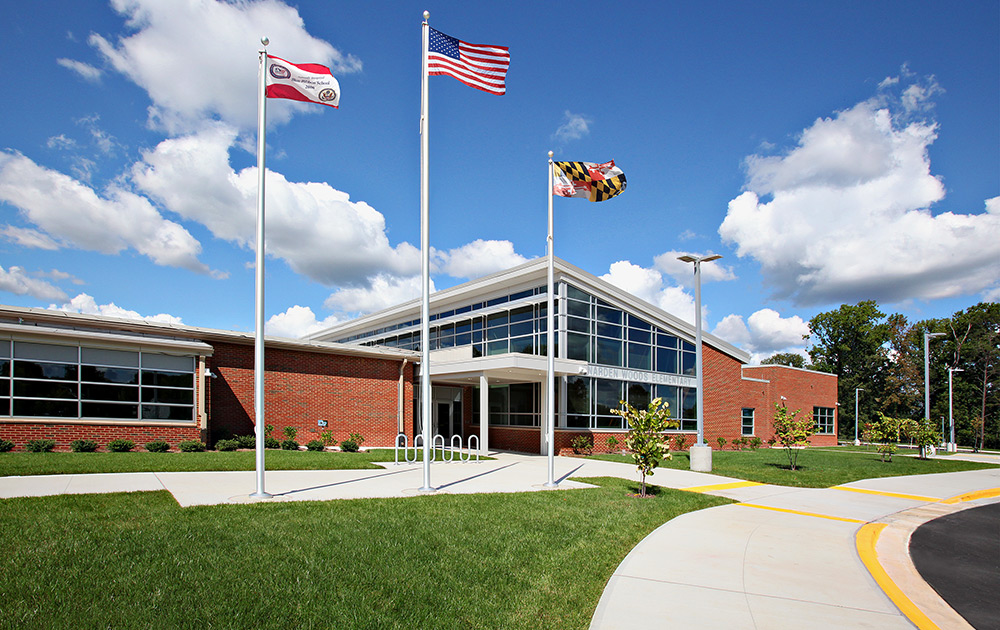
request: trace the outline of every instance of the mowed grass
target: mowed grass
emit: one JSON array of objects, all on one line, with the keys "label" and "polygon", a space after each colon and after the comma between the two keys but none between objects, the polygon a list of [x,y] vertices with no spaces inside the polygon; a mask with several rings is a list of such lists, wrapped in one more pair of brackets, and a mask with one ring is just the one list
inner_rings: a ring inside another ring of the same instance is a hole
[{"label": "mowed grass", "polygon": [[[764,449],[753,451],[720,451],[712,449],[712,473],[724,476],[763,483],[787,486],[824,488],[869,478],[951,472],[990,468],[994,465],[950,459],[946,460],[936,459],[922,460],[912,457],[894,457],[891,462],[882,462],[878,453],[855,452],[807,448],[800,452],[795,471],[791,471],[785,449]],[[673,459],[661,463],[662,468],[690,469],[689,452],[672,452]],[[602,455],[592,455],[595,459],[632,463],[631,457],[626,455]],[[651,481],[655,482],[655,474]]]},{"label": "mowed grass", "polygon": [[661,489],[650,500],[628,497],[637,485],[617,478],[580,479],[602,487],[593,489],[521,493],[237,505],[179,508],[168,492],[7,499],[0,501],[0,535],[5,549],[0,558],[0,592],[4,593],[0,628],[385,628],[586,629],[606,582],[626,554],[653,529],[683,512],[729,503],[725,498]]},{"label": "mowed grass", "polygon": [[[0,476],[142,472],[242,471],[255,470],[255,451],[175,453],[151,453],[138,451],[125,453],[98,452],[92,453],[53,452],[49,453],[14,452],[0,453]],[[390,449],[374,449],[366,452],[357,453],[265,450],[265,469],[270,470],[324,470],[347,469],[376,469],[381,467],[370,462],[394,462],[394,451]],[[405,459],[400,451],[400,462]],[[416,455],[422,461],[421,452]],[[459,460],[456,452],[454,459]]]}]

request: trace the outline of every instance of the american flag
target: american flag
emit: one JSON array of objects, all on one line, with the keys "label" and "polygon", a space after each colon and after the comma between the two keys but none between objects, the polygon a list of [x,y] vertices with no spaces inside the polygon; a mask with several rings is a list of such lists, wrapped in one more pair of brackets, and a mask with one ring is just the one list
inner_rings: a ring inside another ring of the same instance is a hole
[{"label": "american flag", "polygon": [[498,95],[505,95],[505,77],[509,64],[510,55],[508,47],[498,46],[470,44],[430,28],[428,54],[428,75],[449,75],[471,87]]}]

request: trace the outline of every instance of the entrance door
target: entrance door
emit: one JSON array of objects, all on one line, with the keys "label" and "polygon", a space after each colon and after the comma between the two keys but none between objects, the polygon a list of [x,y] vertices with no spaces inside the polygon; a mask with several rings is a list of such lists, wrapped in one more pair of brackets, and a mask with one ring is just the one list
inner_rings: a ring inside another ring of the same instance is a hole
[{"label": "entrance door", "polygon": [[439,402],[435,404],[434,419],[435,434],[439,434],[444,437],[446,444],[449,443],[454,432],[451,411],[451,404]]}]

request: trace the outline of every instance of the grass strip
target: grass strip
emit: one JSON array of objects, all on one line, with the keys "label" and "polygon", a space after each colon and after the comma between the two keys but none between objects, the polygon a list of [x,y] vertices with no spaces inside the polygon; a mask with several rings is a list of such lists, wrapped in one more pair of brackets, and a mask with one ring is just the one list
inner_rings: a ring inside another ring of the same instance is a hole
[{"label": "grass strip", "polygon": [[[995,465],[950,459],[946,460],[934,459],[923,460],[911,457],[897,457],[889,462],[881,462],[879,454],[809,448],[800,453],[795,472],[790,470],[785,450],[769,449],[734,451],[712,451],[712,473],[744,480],[785,486],[825,488],[864,479],[896,476],[963,471],[997,467]],[[688,452],[672,452],[673,459],[661,463],[661,468],[690,469],[690,458]],[[595,459],[628,463],[634,463],[629,455],[599,454],[590,456]]]},{"label": "grass strip", "polygon": [[581,479],[600,488],[511,494],[491,494],[179,508],[167,492],[29,498],[0,500],[0,534],[6,549],[0,560],[0,591],[5,594],[0,628],[160,627],[237,628],[571,628],[586,628],[608,578],[633,546],[662,523],[685,512],[730,502],[725,499],[657,488],[653,499],[632,498],[638,485],[617,478]]},{"label": "grass strip", "polygon": [[[124,453],[97,452],[93,453],[52,452],[48,453],[13,452],[0,453],[0,476],[17,476],[67,474],[151,472],[246,471],[255,469],[255,452],[249,451],[175,453],[152,453],[136,451]],[[265,450],[265,466],[267,470],[311,470],[376,469],[380,467],[370,462],[394,462],[394,449],[375,449],[360,453]],[[418,452],[417,457],[422,462],[422,453]],[[458,453],[453,457],[458,460]]]}]

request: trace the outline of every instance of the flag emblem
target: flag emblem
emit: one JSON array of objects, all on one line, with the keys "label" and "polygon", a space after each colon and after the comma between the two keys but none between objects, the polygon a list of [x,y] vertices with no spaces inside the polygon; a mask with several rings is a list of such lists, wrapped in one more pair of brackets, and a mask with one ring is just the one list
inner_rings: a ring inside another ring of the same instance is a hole
[{"label": "flag emblem", "polygon": [[510,55],[507,47],[501,46],[470,44],[430,28],[429,32],[427,61],[428,65],[428,75],[445,75],[450,76],[471,87],[497,95],[505,95],[505,76],[509,66]]},{"label": "flag emblem", "polygon": [[606,163],[572,162],[561,161],[555,162],[553,194],[565,197],[585,198],[595,202],[610,199],[620,194],[626,187],[626,178],[622,170],[617,168],[613,160]]}]

